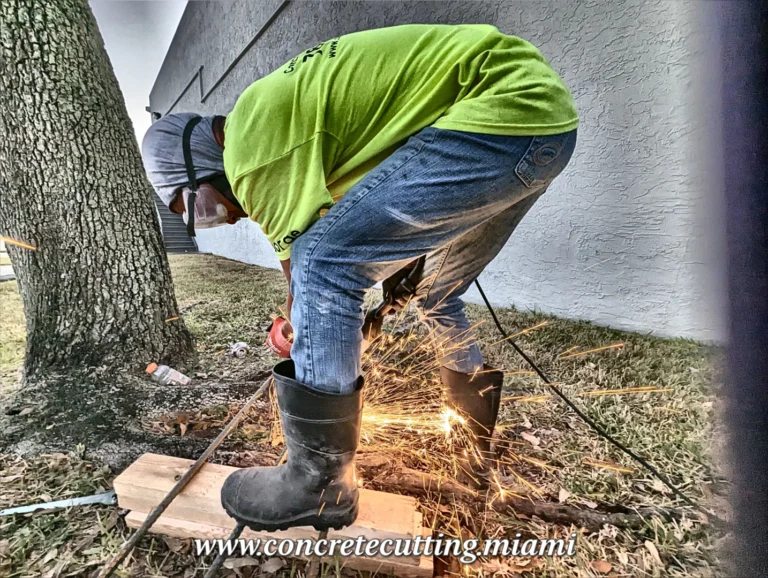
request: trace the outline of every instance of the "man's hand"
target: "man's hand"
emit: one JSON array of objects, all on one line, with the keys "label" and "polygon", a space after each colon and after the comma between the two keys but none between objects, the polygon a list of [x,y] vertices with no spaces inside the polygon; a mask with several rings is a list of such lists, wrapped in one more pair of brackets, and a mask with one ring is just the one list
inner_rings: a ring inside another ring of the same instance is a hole
[{"label": "man's hand", "polygon": [[281,266],[284,274],[287,280],[289,289],[286,301],[281,311],[281,316],[275,318],[269,330],[266,342],[268,348],[281,357],[285,358],[289,358],[293,342],[293,330],[290,321],[291,310],[293,302],[293,297],[290,291],[290,259],[281,261]]},{"label": "man's hand", "polygon": [[282,324],[281,329],[283,337],[288,341],[293,342],[293,330],[292,325],[289,319],[286,319],[285,323]]},{"label": "man's hand", "polygon": [[289,322],[284,317],[278,317],[274,319],[269,331],[266,342],[267,347],[279,356],[285,358],[289,358],[293,342],[293,337]]}]

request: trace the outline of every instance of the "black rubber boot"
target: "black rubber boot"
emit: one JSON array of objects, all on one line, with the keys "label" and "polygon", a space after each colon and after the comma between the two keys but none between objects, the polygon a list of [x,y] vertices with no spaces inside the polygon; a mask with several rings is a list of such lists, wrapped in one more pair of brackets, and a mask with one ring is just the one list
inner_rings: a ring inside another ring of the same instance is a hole
[{"label": "black rubber boot", "polygon": [[440,368],[441,381],[445,387],[449,404],[467,419],[467,426],[472,432],[474,439],[474,448],[470,448],[458,456],[459,468],[458,477],[460,481],[476,488],[483,488],[488,485],[490,465],[492,461],[490,446],[491,439],[498,415],[503,381],[503,372],[485,366],[483,372],[479,372],[475,375],[460,373],[444,367]]},{"label": "black rubber boot", "polygon": [[362,393],[363,377],[359,378],[356,390],[348,395],[329,394],[311,389],[293,379],[295,375],[293,362],[289,359],[275,366],[273,373],[287,452],[287,461],[278,467],[256,467],[236,471],[226,479],[221,492],[222,506],[229,515],[255,531],[275,531],[297,526],[312,526],[317,530],[340,529],[353,523],[358,513],[358,492],[354,470],[354,459],[359,437],[362,412]]}]

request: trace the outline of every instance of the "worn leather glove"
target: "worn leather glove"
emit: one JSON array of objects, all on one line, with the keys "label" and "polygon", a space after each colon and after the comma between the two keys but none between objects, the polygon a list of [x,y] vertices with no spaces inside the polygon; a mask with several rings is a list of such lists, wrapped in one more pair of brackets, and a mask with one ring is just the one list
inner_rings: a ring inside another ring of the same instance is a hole
[{"label": "worn leather glove", "polygon": [[[274,319],[269,329],[265,345],[277,355],[283,358],[290,358],[290,353],[293,342],[293,337],[289,323],[284,317],[280,316]],[[286,333],[290,333],[287,338]]]}]

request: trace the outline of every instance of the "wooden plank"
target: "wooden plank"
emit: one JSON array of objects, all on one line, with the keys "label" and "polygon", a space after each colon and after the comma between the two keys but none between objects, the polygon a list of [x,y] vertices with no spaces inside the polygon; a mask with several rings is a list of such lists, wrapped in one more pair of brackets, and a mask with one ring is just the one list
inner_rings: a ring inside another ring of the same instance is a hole
[{"label": "wooden plank", "polygon": [[[362,536],[368,539],[407,539],[421,533],[422,517],[416,510],[417,502],[411,497],[360,489],[360,509],[358,518],[353,525],[340,531],[329,531],[329,539],[355,538]],[[154,454],[144,454],[115,479],[114,484],[119,506],[139,514],[148,514],[164,497],[193,462],[189,460]],[[205,529],[224,529],[225,537],[234,526],[234,520],[227,515],[220,503],[220,489],[227,476],[238,468],[207,463],[165,511],[164,518],[174,520],[181,524],[196,524]],[[264,535],[271,537],[316,538],[317,533],[312,527],[300,527]],[[419,568],[425,563],[420,556],[394,558],[398,565],[408,565]],[[388,558],[372,559],[365,560],[391,563],[393,559]]]},{"label": "wooden plank", "polygon": [[[418,565],[403,561],[408,558],[390,557],[357,557],[353,556],[345,558],[340,556],[336,558],[324,557],[323,562],[335,563],[338,559],[339,566],[367,572],[374,572],[384,576],[392,575],[404,578],[433,578],[433,558],[426,556],[420,556]],[[176,519],[163,515],[154,523],[151,532],[182,538],[219,539],[226,540],[235,524],[226,527],[216,527],[186,520]],[[311,536],[298,536],[292,529],[285,532],[266,533],[254,532],[246,528],[240,538],[245,539],[264,539],[284,537],[295,538],[302,537],[317,538],[318,534],[314,529]],[[131,511],[125,518],[127,525],[132,528],[138,528],[146,518],[147,514],[135,511]],[[422,532],[425,536],[429,534],[429,530],[425,528]],[[297,556],[297,558],[306,560],[306,556]],[[238,557],[237,553],[232,557]]]}]

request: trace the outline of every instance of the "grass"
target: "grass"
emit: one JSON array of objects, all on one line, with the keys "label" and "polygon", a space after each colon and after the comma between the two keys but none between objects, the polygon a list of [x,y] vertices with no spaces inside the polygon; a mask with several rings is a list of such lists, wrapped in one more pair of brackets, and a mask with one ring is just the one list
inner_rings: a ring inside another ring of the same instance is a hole
[{"label": "grass", "polygon": [[13,384],[18,381],[23,360],[26,338],[25,320],[20,296],[17,287],[16,281],[0,282],[0,328],[0,400]]},{"label": "grass", "polygon": [[[716,350],[691,341],[660,339],[506,308],[496,312],[510,335],[545,321],[546,325],[521,336],[516,341],[586,413],[604,425],[607,431],[652,462],[694,500],[722,512],[724,484],[712,459],[719,451],[715,411],[718,390]],[[518,473],[547,499],[589,508],[601,503],[684,508],[682,502],[585,425],[555,397],[529,369],[509,345],[501,342],[485,308],[469,306],[469,316],[476,322],[488,363],[507,371],[500,421],[500,438],[522,459]],[[196,336],[201,359],[198,375],[239,377],[271,366],[275,360],[262,346],[268,323],[285,299],[285,284],[279,272],[205,255],[170,256],[177,296],[185,321]],[[579,536],[575,558],[539,560],[525,576],[636,576],[705,577],[717,575],[716,534],[688,509],[686,517],[675,523],[651,519],[644,531],[631,533],[608,527],[598,534]],[[121,521],[109,508],[90,507],[61,512],[0,519],[0,576],[75,575],[93,569],[115,551],[126,532]],[[111,475],[85,460],[75,447],[71,455],[45,456],[26,461],[7,455],[0,460],[1,507],[88,493],[108,486]],[[145,539],[130,566],[131,576],[191,576],[201,563],[189,554],[188,542],[157,537]],[[20,368],[24,349],[24,320],[14,282],[0,283],[0,376],[9,392]],[[522,530],[541,536],[568,535],[574,528],[551,526],[538,520],[496,519],[511,535]],[[230,343],[244,340],[252,346],[246,359],[234,359],[223,354]],[[649,386],[661,391],[596,395],[591,393]],[[623,347],[567,358],[567,354],[618,343]],[[525,572],[522,566],[510,564],[498,576]],[[298,568],[294,563],[281,572],[293,576]],[[340,574],[326,566],[322,573]]]}]

